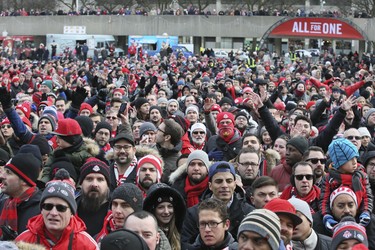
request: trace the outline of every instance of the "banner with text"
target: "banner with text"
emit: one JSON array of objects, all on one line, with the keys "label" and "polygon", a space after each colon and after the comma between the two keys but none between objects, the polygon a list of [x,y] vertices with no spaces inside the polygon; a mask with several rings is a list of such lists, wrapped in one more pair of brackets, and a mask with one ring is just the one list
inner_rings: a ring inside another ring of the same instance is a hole
[{"label": "banner with text", "polygon": [[293,18],[282,23],[273,29],[268,37],[310,37],[323,38],[344,39],[361,40],[365,40],[362,34],[355,28],[346,22],[338,19],[330,18]]}]

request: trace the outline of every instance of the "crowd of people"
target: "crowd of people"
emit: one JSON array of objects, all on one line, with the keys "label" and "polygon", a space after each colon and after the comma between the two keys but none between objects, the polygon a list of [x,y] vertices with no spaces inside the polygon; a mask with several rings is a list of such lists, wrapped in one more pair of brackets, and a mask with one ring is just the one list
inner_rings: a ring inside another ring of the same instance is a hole
[{"label": "crowd of people", "polygon": [[288,62],[271,60],[261,51],[253,53],[251,59],[245,60],[235,55],[230,59],[216,58],[205,55],[186,58],[181,55],[129,57],[116,58],[109,56],[100,61],[71,59],[41,61],[0,59],[0,132],[0,238],[0,246],[24,249],[31,246],[43,249],[178,249],[375,249],[375,218],[373,212],[375,181],[375,99],[374,95],[375,79],[369,60],[353,54],[350,58],[332,58],[314,63],[307,63],[297,57]]},{"label": "crowd of people", "polygon": [[[79,11],[73,10],[68,11],[62,10],[53,11],[49,10],[32,9],[28,11],[23,8],[14,10],[4,10],[0,12],[0,16],[35,16],[58,15],[68,15],[72,16],[77,15],[119,15],[123,16],[132,15],[153,16],[158,15],[204,15],[211,16],[209,15],[230,16],[285,16],[308,17],[343,17],[343,14],[338,10],[330,9],[327,5],[323,10],[313,9],[309,10],[302,8],[295,8],[293,7],[282,9],[263,7],[256,9],[250,10],[247,8],[226,8],[222,10],[210,9],[201,10],[197,7],[193,5],[190,5],[186,8],[175,8],[171,6],[163,10],[154,7],[150,8],[138,7],[135,8],[123,7],[116,8],[111,11],[103,7],[82,7]],[[351,15],[356,18],[370,18],[371,16],[364,11],[355,10]]]}]

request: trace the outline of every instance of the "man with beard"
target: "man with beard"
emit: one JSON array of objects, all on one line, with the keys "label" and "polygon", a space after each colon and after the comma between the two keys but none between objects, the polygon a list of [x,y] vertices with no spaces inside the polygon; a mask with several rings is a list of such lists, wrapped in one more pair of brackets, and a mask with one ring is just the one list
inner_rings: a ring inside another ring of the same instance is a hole
[{"label": "man with beard", "polygon": [[184,199],[186,203],[188,208],[198,204],[203,193],[208,187],[208,171],[210,164],[207,153],[201,150],[195,150],[188,156],[186,164],[178,168],[175,172],[170,175],[169,182],[172,187],[180,193]]},{"label": "man with beard", "polygon": [[298,216],[297,216],[295,207],[288,201],[278,198],[273,199],[264,206],[264,208],[269,210],[273,212],[278,216],[280,220],[281,230],[281,239],[283,240],[284,244],[287,249],[292,249],[291,243],[293,232],[297,225],[302,224],[302,219]]},{"label": "man with beard", "polygon": [[103,155],[111,149],[111,147],[109,143],[109,141],[111,137],[111,131],[112,129],[110,124],[104,121],[102,122],[100,122],[97,124],[93,134],[95,142],[97,143],[100,149],[101,150],[100,155]]},{"label": "man with beard", "polygon": [[139,160],[137,166],[136,170],[137,174],[136,181],[137,186],[142,190],[144,198],[145,197],[146,197],[147,192],[152,185],[160,182],[161,177],[163,173],[163,161],[156,156],[152,155],[147,155]]},{"label": "man with beard", "polygon": [[229,161],[237,156],[242,147],[242,142],[240,133],[234,126],[234,114],[227,112],[221,112],[217,117],[218,135],[211,136],[207,144],[207,151],[210,159],[216,161]]},{"label": "man with beard", "polygon": [[278,181],[279,191],[283,191],[290,183],[290,177],[292,173],[292,166],[296,163],[302,160],[303,153],[308,149],[308,140],[304,137],[298,136],[291,139],[287,142],[286,151],[286,161],[280,164],[273,168],[269,176]]},{"label": "man with beard", "polygon": [[325,175],[325,169],[326,157],[323,151],[320,147],[314,146],[310,146],[306,152],[304,153],[303,160],[309,163],[313,168],[313,172],[315,176],[315,184],[319,187],[321,187],[323,178]]},{"label": "man with beard", "polygon": [[151,106],[150,108],[150,112],[149,116],[150,118],[150,122],[151,122],[157,127],[161,124],[162,120],[162,111],[160,107],[158,106]]},{"label": "man with beard", "polygon": [[249,187],[250,188],[255,179],[259,177],[259,168],[260,158],[258,152],[252,148],[244,147],[246,148],[242,148],[237,158],[236,167],[237,173],[240,175],[244,190],[248,190]]},{"label": "man with beard", "polygon": [[118,186],[125,182],[136,184],[136,173],[137,159],[135,155],[136,154],[136,150],[134,141],[131,135],[124,133],[119,133],[112,142],[113,153],[110,165],[110,189],[113,190]]},{"label": "man with beard", "polygon": [[241,135],[243,135],[251,132],[255,132],[255,129],[256,131],[258,125],[257,125],[255,121],[250,122],[251,117],[246,110],[242,110],[236,114],[235,119],[235,127],[240,131]]},{"label": "man with beard", "polygon": [[81,168],[79,183],[81,186],[81,192],[76,199],[77,203],[77,214],[85,223],[87,228],[87,232],[93,237],[101,231],[104,219],[108,213],[110,192],[109,187],[109,177],[110,179],[109,167],[103,162],[91,156]]},{"label": "man with beard", "polygon": [[191,138],[191,145],[197,150],[205,150],[206,148],[207,131],[206,126],[202,123],[195,123],[195,124],[191,126],[190,132]]}]

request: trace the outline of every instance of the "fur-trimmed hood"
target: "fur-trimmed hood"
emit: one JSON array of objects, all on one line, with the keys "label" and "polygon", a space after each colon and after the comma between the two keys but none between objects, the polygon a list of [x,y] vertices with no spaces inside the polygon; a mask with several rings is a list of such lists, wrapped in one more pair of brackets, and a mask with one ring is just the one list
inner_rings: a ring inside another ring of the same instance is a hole
[{"label": "fur-trimmed hood", "polygon": [[278,165],[281,159],[280,154],[275,150],[271,149],[267,149],[264,153],[264,157],[266,158],[267,162],[267,172],[268,174],[272,172],[270,171],[277,165]]},{"label": "fur-trimmed hood", "polygon": [[187,168],[188,166],[187,162],[185,163],[180,166],[173,172],[171,174],[168,181],[170,185],[173,185],[177,179],[178,179],[185,174],[187,174]]},{"label": "fur-trimmed hood", "polygon": [[100,149],[96,142],[92,139],[87,137],[83,137],[83,141],[85,146],[86,146],[87,150],[87,152],[93,156],[94,157],[98,155],[100,151]]}]

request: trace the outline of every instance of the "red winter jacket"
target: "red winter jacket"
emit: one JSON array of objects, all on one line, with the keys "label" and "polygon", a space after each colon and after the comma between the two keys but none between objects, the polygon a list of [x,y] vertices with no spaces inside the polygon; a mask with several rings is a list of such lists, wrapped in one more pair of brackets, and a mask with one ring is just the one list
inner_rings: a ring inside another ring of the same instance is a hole
[{"label": "red winter jacket", "polygon": [[[28,230],[25,231],[16,238],[15,241],[21,241],[29,243],[34,243],[42,245],[48,249],[59,250],[67,250],[72,249],[99,250],[98,246],[94,239],[85,231],[86,227],[83,221],[77,216],[72,216],[70,222],[65,229],[60,239],[55,246],[51,246],[49,242],[46,237],[46,230],[43,219],[43,217],[41,214],[31,218],[28,223]],[[71,238],[71,233],[73,235]]]}]

